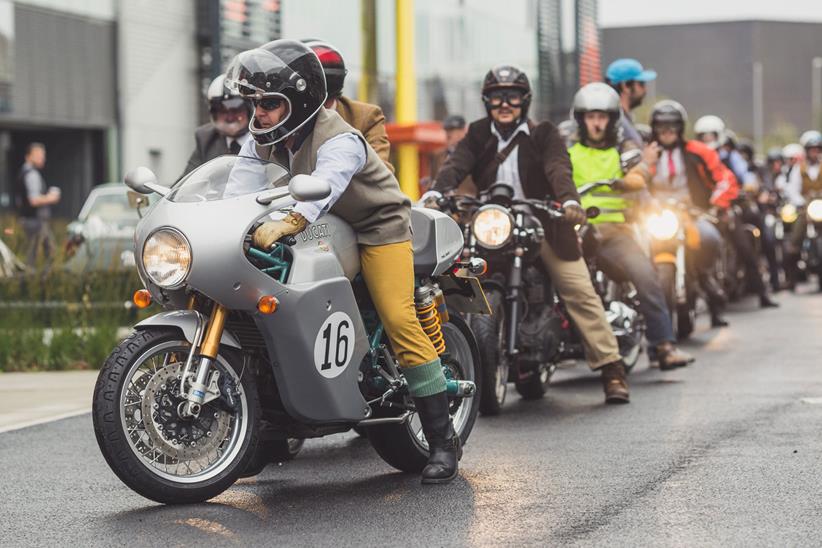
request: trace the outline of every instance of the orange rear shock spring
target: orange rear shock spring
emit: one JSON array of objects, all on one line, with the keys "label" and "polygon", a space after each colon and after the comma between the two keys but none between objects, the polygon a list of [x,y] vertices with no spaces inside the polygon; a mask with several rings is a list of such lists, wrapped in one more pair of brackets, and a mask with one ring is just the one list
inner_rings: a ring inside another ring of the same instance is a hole
[{"label": "orange rear shock spring", "polygon": [[418,290],[415,301],[416,313],[421,326],[424,331],[431,341],[438,355],[442,355],[446,349],[446,345],[442,330],[442,319],[439,312],[435,298],[430,292],[423,292]]}]

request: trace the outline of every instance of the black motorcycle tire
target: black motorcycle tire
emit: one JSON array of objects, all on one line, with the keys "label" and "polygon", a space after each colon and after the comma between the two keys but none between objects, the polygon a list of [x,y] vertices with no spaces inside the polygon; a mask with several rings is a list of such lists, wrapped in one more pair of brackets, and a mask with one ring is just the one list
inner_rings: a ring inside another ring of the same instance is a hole
[{"label": "black motorcycle tire", "polygon": [[94,390],[92,416],[94,429],[99,448],[113,472],[130,488],[146,498],[165,504],[186,504],[202,502],[215,497],[230,487],[248,467],[258,443],[258,424],[261,411],[254,374],[243,374],[243,361],[236,351],[222,346],[219,350],[222,364],[227,364],[238,376],[247,400],[248,426],[237,453],[232,462],[216,476],[200,482],[188,483],[170,481],[153,473],[138,459],[128,441],[122,427],[121,419],[123,415],[120,403],[124,385],[123,380],[136,360],[150,352],[152,348],[168,342],[179,342],[181,347],[189,345],[177,328],[156,327],[148,329],[135,330],[112,351],[100,371]]},{"label": "black motorcycle tire", "polygon": [[534,400],[541,399],[547,391],[553,374],[554,366],[546,365],[539,367],[535,367],[533,372],[524,379],[520,379],[515,382],[515,386],[517,391],[524,400]]},{"label": "black motorcycle tire", "polygon": [[477,340],[481,362],[482,390],[480,397],[480,413],[485,416],[498,415],[502,410],[506,398],[509,368],[505,348],[506,343],[505,332],[505,298],[499,290],[490,289],[485,293],[492,315],[473,315],[470,321],[471,328]]},{"label": "black motorcycle tire", "polygon": [[695,322],[695,310],[691,303],[691,299],[686,299],[686,304],[680,304],[677,302],[676,281],[676,265],[669,263],[658,263],[656,266],[660,282],[666,297],[666,303],[668,307],[676,340],[683,340],[689,337],[693,333]]},{"label": "black motorcycle tire", "polygon": [[[365,428],[369,441],[381,458],[392,467],[407,473],[420,473],[427,464],[429,453],[414,436],[408,423],[369,426]],[[466,376],[477,384],[477,392],[473,397],[463,399],[460,405],[470,405],[466,421],[458,432],[463,446],[466,444],[478,416],[482,381],[480,373],[480,359],[475,339],[468,325],[462,318],[452,315],[449,321],[442,326],[446,344],[446,352],[451,353],[460,364],[463,370],[472,369]],[[472,363],[468,366],[462,363],[469,358]]]}]

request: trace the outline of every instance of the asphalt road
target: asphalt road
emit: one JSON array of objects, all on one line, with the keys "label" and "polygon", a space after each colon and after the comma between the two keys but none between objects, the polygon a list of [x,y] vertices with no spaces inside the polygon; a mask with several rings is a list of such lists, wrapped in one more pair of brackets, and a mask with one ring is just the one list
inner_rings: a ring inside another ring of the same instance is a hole
[{"label": "asphalt road", "polygon": [[268,469],[255,479],[244,480],[208,504],[164,508],[131,492],[110,472],[97,449],[88,415],[0,434],[0,546],[330,546],[592,545],[657,546],[818,546],[822,544],[822,295],[780,295],[781,309],[757,312],[752,302],[734,306],[731,329],[699,329],[689,348],[699,357],[695,365],[669,374],[643,367],[632,375],[632,404],[613,407],[603,405],[598,379],[579,368],[559,373],[553,390],[540,402],[525,402],[512,394],[501,417],[480,419],[464,455],[461,477],[449,486],[420,486],[417,478],[396,473],[378,458],[366,441],[347,434],[309,442],[296,461]]}]

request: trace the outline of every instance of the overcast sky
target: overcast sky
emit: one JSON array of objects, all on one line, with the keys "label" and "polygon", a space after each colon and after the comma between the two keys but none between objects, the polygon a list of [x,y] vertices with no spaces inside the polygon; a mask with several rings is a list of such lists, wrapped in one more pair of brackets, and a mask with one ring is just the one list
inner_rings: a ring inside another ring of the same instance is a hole
[{"label": "overcast sky", "polygon": [[633,26],[700,21],[739,20],[755,19],[822,22],[822,0],[688,0],[684,1],[662,0],[599,0],[600,24],[605,27],[624,26]]}]

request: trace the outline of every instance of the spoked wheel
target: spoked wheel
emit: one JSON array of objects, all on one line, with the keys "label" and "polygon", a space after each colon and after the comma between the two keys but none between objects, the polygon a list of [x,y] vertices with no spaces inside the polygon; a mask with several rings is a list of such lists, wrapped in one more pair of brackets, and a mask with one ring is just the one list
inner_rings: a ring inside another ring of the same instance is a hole
[{"label": "spoked wheel", "polygon": [[505,314],[504,297],[499,291],[490,290],[485,294],[493,315],[476,315],[471,318],[471,327],[476,337],[480,355],[481,367],[481,374],[483,378],[482,392],[480,396],[480,412],[484,415],[496,415],[500,413],[504,404],[507,392],[509,368],[509,361],[505,348],[506,344],[505,329]]},{"label": "spoked wheel", "polygon": [[[479,357],[473,335],[465,322],[460,317],[452,316],[450,321],[442,326],[445,341],[447,358],[443,360],[446,377],[456,380],[470,380],[477,384],[477,394],[470,398],[452,397],[450,401],[450,412],[454,430],[460,437],[464,446],[472,430],[479,411],[479,399],[478,394],[481,390],[482,378],[478,375]],[[404,472],[419,473],[425,467],[428,457],[428,444],[422,431],[422,425],[415,412],[406,423],[369,426],[366,430],[370,442],[380,456],[390,465]]]},{"label": "spoked wheel", "polygon": [[547,391],[550,384],[551,379],[556,367],[552,364],[540,364],[533,366],[532,370],[525,376],[520,378],[514,383],[517,391],[523,399],[530,400],[541,399]]},{"label": "spoked wheel", "polygon": [[254,374],[244,372],[241,357],[235,353],[221,349],[212,370],[217,372],[221,397],[204,404],[198,416],[190,419],[181,413],[185,400],[179,393],[184,365],[190,346],[175,329],[154,328],[134,332],[113,351],[102,368],[95,389],[92,414],[96,437],[103,456],[116,475],[132,489],[150,499],[167,504],[200,502],[216,496],[233,484],[247,466],[257,442],[257,423],[260,412]]}]

